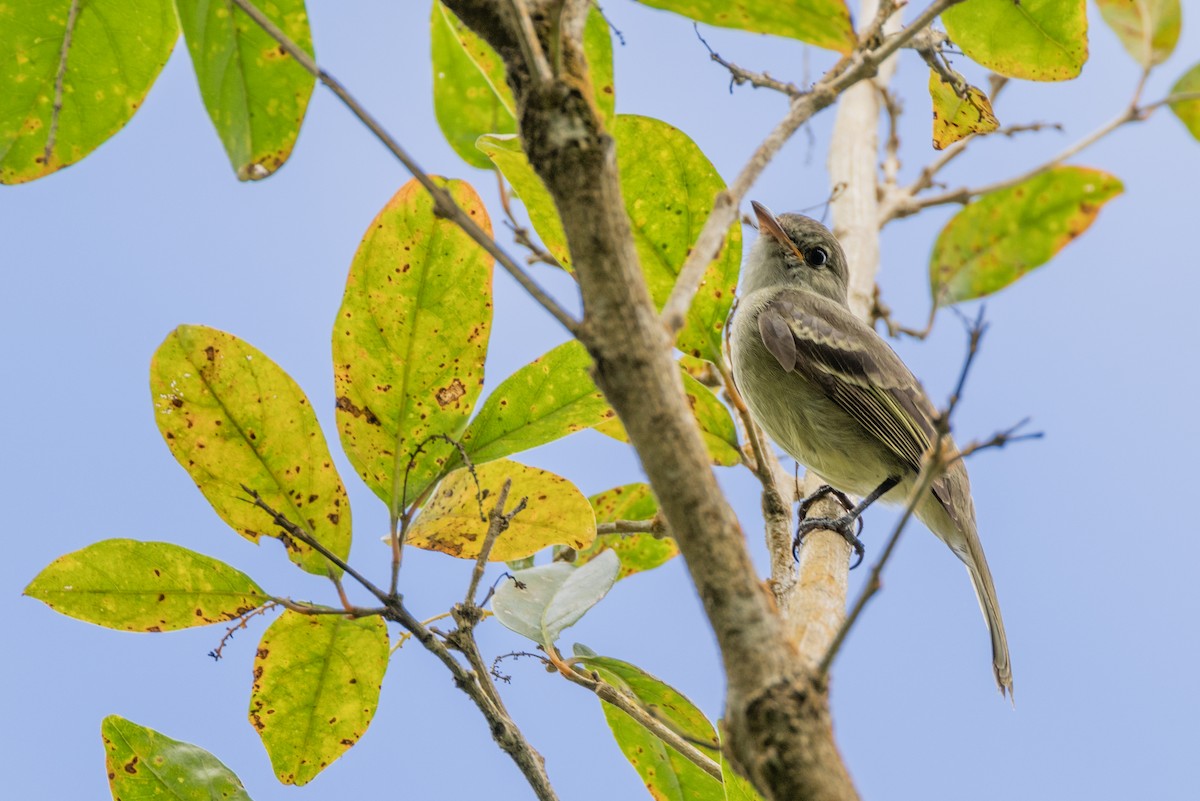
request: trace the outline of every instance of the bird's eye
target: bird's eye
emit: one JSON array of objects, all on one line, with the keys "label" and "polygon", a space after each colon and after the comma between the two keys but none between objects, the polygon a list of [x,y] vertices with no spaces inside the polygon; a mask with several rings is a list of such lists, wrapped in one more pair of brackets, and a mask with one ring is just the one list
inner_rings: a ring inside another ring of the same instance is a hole
[{"label": "bird's eye", "polygon": [[828,260],[828,253],[823,247],[813,247],[804,255],[808,264],[819,267],[825,265]]}]

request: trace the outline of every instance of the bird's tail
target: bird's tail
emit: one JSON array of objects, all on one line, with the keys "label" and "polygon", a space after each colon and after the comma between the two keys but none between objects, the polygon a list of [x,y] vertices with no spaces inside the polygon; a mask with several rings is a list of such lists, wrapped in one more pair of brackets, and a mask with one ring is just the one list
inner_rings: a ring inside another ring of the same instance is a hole
[{"label": "bird's tail", "polygon": [[977,599],[989,630],[991,640],[994,676],[1001,693],[1013,696],[1013,682],[1009,652],[1004,625],[991,574],[981,548],[976,547],[972,565],[968,563],[967,568]]}]

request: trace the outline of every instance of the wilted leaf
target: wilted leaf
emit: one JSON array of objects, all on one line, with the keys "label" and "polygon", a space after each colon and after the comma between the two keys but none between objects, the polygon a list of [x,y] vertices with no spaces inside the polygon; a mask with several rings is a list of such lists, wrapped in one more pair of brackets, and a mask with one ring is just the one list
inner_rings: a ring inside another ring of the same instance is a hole
[{"label": "wilted leaf", "polygon": [[[931,70],[929,85],[933,106],[933,148],[940,150],[972,134],[984,134],[996,130],[999,124],[986,95],[980,90],[963,82],[967,97],[960,97],[953,85],[944,81],[935,71]],[[955,73],[958,78],[963,78]]]},{"label": "wilted leaf", "polygon": [[389,655],[388,635],[383,620],[376,616],[350,619],[335,615],[306,615],[286,610],[264,633],[256,653],[249,719],[262,739],[277,777],[282,784],[305,785],[359,740],[368,727],[375,711]]},{"label": "wilted leaf", "polygon": [[155,632],[181,629],[231,620],[266,602],[268,597],[251,578],[223,562],[169,543],[113,539],[99,542],[54,560],[25,588],[24,593],[73,618],[118,630]]},{"label": "wilted leaf", "polygon": [[638,0],[646,5],[674,12],[695,20],[716,26],[770,34],[792,38],[841,53],[849,53],[857,42],[851,23],[850,12],[844,0],[794,0],[784,3],[760,0]]},{"label": "wilted leaf", "polygon": [[[684,371],[682,376],[685,390],[693,413],[699,426],[707,450],[714,463],[723,466],[733,466],[740,463],[740,453],[735,425],[727,409],[710,389]],[[599,432],[624,442],[629,442],[628,436],[620,420],[615,417],[595,427]]]},{"label": "wilted leaf", "polygon": [[[72,3],[67,0],[10,0],[0,4],[0,115],[0,184],[16,184],[33,180],[79,161],[121,129],[138,109],[167,60],[178,37],[178,23],[170,0],[90,0],[79,2],[69,45],[64,48]],[[55,121],[56,86],[61,67],[61,110]],[[52,129],[55,138],[49,161],[44,156]]]},{"label": "wilted leaf", "polygon": [[178,801],[251,801],[237,776],[211,753],[195,745],[179,741],[115,715],[110,715],[103,720],[101,732],[106,754],[106,767],[113,798],[134,800],[163,798]]},{"label": "wilted leaf", "polygon": [[566,269],[571,269],[571,261],[565,233],[554,202],[541,179],[533,169],[523,151],[519,137],[515,135],[484,135],[477,140],[476,146],[500,171],[524,206],[534,229],[548,252]]},{"label": "wilted leaf", "polygon": [[[590,548],[579,553],[575,561],[576,565],[584,564],[605,550],[611,550],[617,554],[621,564],[618,579],[660,566],[678,554],[678,546],[671,537],[657,537],[652,533],[601,534]],[[591,497],[589,501],[595,511],[597,524],[614,522],[619,520],[634,521],[652,520],[658,513],[658,504],[648,484],[636,483],[617,487]]]},{"label": "wilted leaf", "polygon": [[580,568],[561,562],[514,571],[511,578],[501,582],[492,599],[493,614],[502,625],[544,646],[553,646],[561,632],[575,623],[606,594],[616,580],[619,562],[615,554],[607,552]]},{"label": "wilted leaf", "polygon": [[[493,500],[507,478],[513,480],[506,511],[511,511],[523,496],[528,499],[526,508],[514,517],[508,528],[497,540],[488,561],[510,561],[523,558],[555,544],[563,544],[576,549],[585,549],[595,539],[595,520],[590,504],[570,481],[553,473],[506,460],[497,460],[475,467],[479,483]],[[487,519],[481,519],[481,507],[475,482],[467,468],[461,468],[446,477],[426,504],[407,535],[408,545],[442,552],[457,557],[474,559],[479,555],[488,527]],[[482,507],[485,514],[492,506],[485,498]]]},{"label": "wilted leaf", "polygon": [[[316,79],[284,50],[277,41],[245,13],[232,7],[228,0],[174,0],[205,105],[239,180],[259,180],[275,172],[287,159],[293,149]],[[306,54],[313,55],[311,35],[304,0],[277,0],[259,7]]]},{"label": "wilted leaf", "polygon": [[1187,128],[1194,138],[1200,140],[1200,62],[1185,73],[1171,89],[1171,94],[1194,93],[1198,96],[1191,99],[1178,101],[1170,104],[1170,108],[1173,112]]},{"label": "wilted leaf", "polygon": [[[590,377],[591,360],[581,342],[571,340],[553,349],[508,377],[489,395],[463,435],[462,442],[472,462],[479,464],[542,445],[583,429],[592,427],[614,416],[611,408]],[[451,464],[458,465],[462,462],[456,457]]]},{"label": "wilted leaf", "polygon": [[[480,391],[492,315],[492,258],[453,223],[435,216],[431,199],[415,180],[404,185],[371,224],[355,256],[333,334],[334,374],[339,432],[344,449],[357,472],[395,516],[434,482],[456,449],[442,440],[427,441],[421,454],[415,452],[432,435],[458,436],[463,431]],[[464,182],[450,180],[443,184],[463,209],[490,235],[491,228],[485,209],[474,189]],[[408,495],[402,498],[407,473]]]},{"label": "wilted leaf", "polygon": [[[603,712],[620,749],[641,777],[654,798],[672,801],[726,801],[724,785],[684,757],[618,708],[602,702]],[[596,655],[584,646],[575,645],[575,655],[586,669],[631,697],[661,722],[715,759],[719,758],[715,747],[706,749],[700,744],[717,742],[715,729],[700,710],[683,695],[659,679],[626,662]]]},{"label": "wilted leaf", "polygon": [[157,425],[173,455],[188,472],[220,517],[247,539],[256,542],[262,534],[282,539],[293,562],[317,576],[339,571],[306,544],[283,534],[264,511],[249,503],[243,484],[258,492],[264,501],[343,559],[349,552],[351,533],[350,510],[346,493],[308,399],[288,374],[256,348],[230,334],[208,327],[185,325],[173,330],[156,352],[151,365],[151,389]]},{"label": "wilted leaf", "polygon": [[[617,115],[614,128],[623,195],[643,273],[656,306],[664,304],[674,286],[678,274],[714,204],[716,196],[726,185],[703,153],[686,134],[660,120],[632,115]],[[730,227],[723,250],[708,267],[677,340],[677,347],[686,353],[716,362],[721,360],[723,329],[736,288],[741,256],[741,224],[735,221]]]},{"label": "wilted leaf", "polygon": [[1013,187],[982,196],[954,216],[940,234],[934,246],[930,264],[931,287],[935,303],[947,305],[984,296],[1008,286],[1029,271],[1043,264],[1090,226],[1104,204],[1123,191],[1123,184],[1116,178],[1101,171],[1078,167],[1057,167]]},{"label": "wilted leaf", "polygon": [[470,165],[482,169],[491,169],[491,163],[475,148],[475,141],[482,134],[512,134],[517,130],[514,114],[515,103],[506,82],[503,62],[491,47],[459,21],[457,17],[440,2],[434,2],[431,17],[431,49],[433,65],[433,95],[435,115],[443,134],[456,153]]},{"label": "wilted leaf", "polygon": [[1179,0],[1095,0],[1103,19],[1116,33],[1129,54],[1146,68],[1164,62],[1173,53],[1181,32],[1181,12]]},{"label": "wilted leaf", "polygon": [[1088,56],[1086,0],[972,0],[952,7],[942,13],[942,20],[951,39],[970,58],[985,67],[1005,76],[1042,81],[1068,80],[1078,76]]}]

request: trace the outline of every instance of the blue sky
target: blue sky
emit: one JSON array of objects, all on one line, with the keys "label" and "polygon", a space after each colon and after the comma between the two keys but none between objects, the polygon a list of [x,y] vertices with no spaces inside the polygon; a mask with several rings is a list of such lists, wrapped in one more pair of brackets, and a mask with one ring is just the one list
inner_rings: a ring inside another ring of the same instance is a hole
[{"label": "blue sky", "polygon": [[[236,182],[200,102],[185,50],[180,46],[130,126],[82,163],[38,182],[0,192],[0,263],[8,280],[0,299],[0,332],[10,349],[0,408],[5,541],[0,608],[9,625],[4,738],[14,798],[99,797],[106,792],[99,721],[112,712],[209,749],[240,775],[254,799],[353,797],[395,786],[406,798],[527,797],[522,779],[438,663],[411,643],[391,662],[377,716],[363,740],[306,789],[279,786],[246,714],[257,621],[215,664],[204,655],[220,640],[219,627],[164,635],[124,635],[59,616],[19,592],[42,567],[61,554],[111,536],[170,541],[227,560],[274,592],[331,600],[326,584],[286,564],[273,541],[256,548],[224,527],[170,456],[154,426],[147,382],[150,355],[179,322],[211,324],[245,338],[280,363],[306,390],[334,440],[329,335],[350,260],[368,221],[408,177],[330,94],[318,88],[292,160],[272,179],[252,186]],[[1196,685],[1199,539],[1188,506],[1198,443],[1195,302],[1200,286],[1195,242],[1200,146],[1167,112],[1123,129],[1072,161],[1119,175],[1127,191],[1103,209],[1095,226],[1049,264],[988,302],[991,327],[955,424],[960,440],[983,436],[1029,414],[1046,439],[979,456],[970,462],[980,529],[1005,611],[1018,693],[1015,712],[993,690],[986,635],[963,571],[948,550],[918,526],[907,532],[884,585],[834,667],[833,704],[838,740],[861,792],[876,798],[1195,798],[1200,695]],[[733,92],[684,19],[620,1],[608,11],[627,42],[616,47],[618,112],[659,116],[690,134],[728,179],[786,109],[782,96],[743,87]],[[427,3],[318,2],[310,4],[318,59],[360,97],[430,172],[469,179],[497,211],[493,176],[464,166],[439,136],[431,109]],[[714,718],[721,713],[723,684],[713,640],[680,562],[623,582],[564,639],[633,662],[677,686]],[[1137,67],[1092,10],[1091,58],[1077,82],[1010,85],[995,108],[1002,122],[1061,121],[1067,130],[978,143],[944,175],[950,186],[983,184],[1037,164],[1122,110],[1137,79]],[[640,798],[640,781],[612,743],[595,698],[526,661],[510,663],[506,698],[565,799]],[[928,311],[926,267],[933,238],[954,210],[943,208],[888,226],[883,241],[882,291],[900,318],[916,325]],[[487,388],[565,337],[562,330],[499,271]],[[832,111],[796,136],[750,194],[778,212],[817,205],[829,191],[824,165]],[[588,494],[641,478],[635,458],[621,445],[589,432],[518,457],[571,478]],[[829,56],[789,41],[705,28],[707,41],[729,60],[799,82],[819,74]],[[405,596],[421,617],[440,613],[461,596],[470,568],[441,554],[408,553]],[[957,376],[965,338],[955,316],[943,312],[931,341],[895,345],[938,400]],[[908,109],[902,123],[906,177],[931,158],[925,66],[906,51],[896,84]],[[386,571],[386,512],[338,454],[357,522],[353,560],[378,577]],[[741,517],[757,564],[766,572],[755,485],[745,470],[720,470],[722,482]],[[1184,34],[1173,58],[1151,78],[1145,98],[1156,99],[1200,56],[1200,15],[1186,2]],[[491,623],[479,631],[487,655],[525,647],[517,636]],[[894,515],[883,508],[867,515],[869,559]],[[562,276],[539,267],[538,280],[566,299],[574,289]]]}]

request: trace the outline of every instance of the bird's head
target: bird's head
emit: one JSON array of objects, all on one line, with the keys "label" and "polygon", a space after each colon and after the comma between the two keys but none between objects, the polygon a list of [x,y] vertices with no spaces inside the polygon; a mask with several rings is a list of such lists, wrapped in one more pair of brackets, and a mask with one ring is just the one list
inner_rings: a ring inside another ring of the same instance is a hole
[{"label": "bird's head", "polygon": [[759,222],[759,234],[743,266],[741,282],[743,296],[760,289],[790,287],[808,290],[843,305],[847,305],[849,273],[844,251],[833,234],[818,221],[799,214],[783,214],[776,217],[763,205],[755,201],[751,203]]}]

